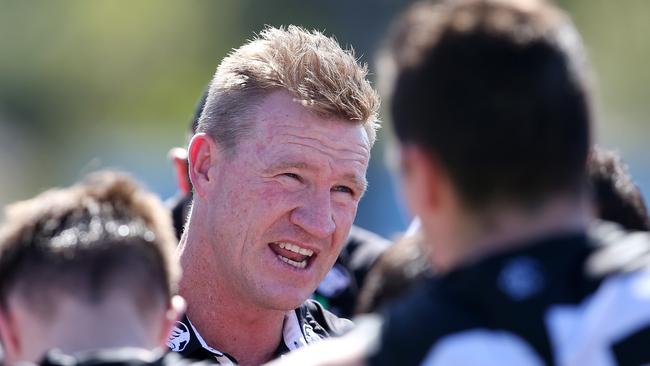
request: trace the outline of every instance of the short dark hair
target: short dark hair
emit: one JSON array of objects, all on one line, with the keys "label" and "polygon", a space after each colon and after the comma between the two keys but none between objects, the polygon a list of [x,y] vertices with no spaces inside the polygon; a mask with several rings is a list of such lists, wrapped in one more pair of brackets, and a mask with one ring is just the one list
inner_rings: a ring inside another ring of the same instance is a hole
[{"label": "short dark hair", "polygon": [[193,136],[197,131],[198,126],[200,118],[205,108],[206,103],[209,92],[209,85],[205,88],[203,93],[195,106],[192,117],[191,117],[187,132],[187,142],[189,142]]},{"label": "short dark hair", "polygon": [[397,137],[404,144],[415,144],[424,148],[445,168],[465,205],[480,208],[505,200],[512,202],[533,204],[558,191],[584,188],[586,175],[585,168],[590,142],[591,106],[585,57],[579,37],[569,19],[560,10],[545,2],[509,0],[460,0],[415,4],[395,25],[383,60],[389,80],[392,97],[391,113]]},{"label": "short dark hair", "polygon": [[0,306],[6,308],[10,296],[18,296],[39,316],[48,317],[56,303],[56,297],[64,294],[92,304],[101,302],[106,294],[115,290],[126,290],[144,316],[153,306],[166,305],[176,290],[180,269],[174,255],[175,241],[170,218],[158,198],[141,188],[128,176],[113,172],[103,172],[90,175],[85,181],[64,189],[51,189],[29,200],[7,206],[5,221],[0,229]]},{"label": "short dark hair", "polygon": [[650,221],[645,202],[639,189],[634,183],[625,165],[617,153],[596,146],[591,152],[588,165],[589,181],[593,191],[597,217],[601,219],[618,223],[628,230],[650,231]]}]

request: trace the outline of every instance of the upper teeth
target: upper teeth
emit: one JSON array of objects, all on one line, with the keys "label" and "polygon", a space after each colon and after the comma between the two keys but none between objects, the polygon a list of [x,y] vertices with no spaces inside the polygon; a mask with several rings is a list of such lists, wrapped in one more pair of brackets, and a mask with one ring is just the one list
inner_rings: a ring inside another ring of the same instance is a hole
[{"label": "upper teeth", "polygon": [[293,252],[301,254],[301,255],[312,256],[314,252],[310,249],[302,248],[296,245],[289,243],[281,243],[283,242],[279,243],[278,244],[279,247]]}]

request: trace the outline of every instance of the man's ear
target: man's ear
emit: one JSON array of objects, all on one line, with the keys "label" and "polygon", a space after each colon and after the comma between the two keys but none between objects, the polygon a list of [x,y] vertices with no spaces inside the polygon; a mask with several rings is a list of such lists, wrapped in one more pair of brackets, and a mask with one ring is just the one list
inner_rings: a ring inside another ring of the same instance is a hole
[{"label": "man's ear", "polygon": [[179,321],[182,316],[185,312],[186,308],[186,302],[180,295],[176,295],[171,298],[169,305],[169,308],[166,310],[161,329],[158,339],[158,346],[162,347],[166,346],[167,342],[174,327],[177,321]]},{"label": "man's ear", "polygon": [[16,361],[20,353],[21,347],[19,338],[16,327],[10,314],[7,310],[0,307],[0,342],[2,345],[4,353],[4,361],[6,365],[8,365]]},{"label": "man's ear", "polygon": [[410,210],[415,216],[423,215],[427,212],[440,206],[444,199],[445,185],[447,181],[447,176],[438,161],[429,153],[419,146],[413,145],[405,145],[400,147],[401,173],[405,197]]},{"label": "man's ear", "polygon": [[189,176],[188,158],[188,154],[186,149],[179,147],[173,147],[168,153],[168,157],[171,162],[173,166],[175,176],[178,189],[180,190],[183,195],[189,194],[191,190],[191,184]]},{"label": "man's ear", "polygon": [[189,168],[188,170],[190,179],[196,194],[202,197],[206,194],[207,187],[213,177],[209,174],[211,168],[217,164],[220,158],[220,150],[215,140],[205,133],[196,133],[190,142],[188,154]]}]

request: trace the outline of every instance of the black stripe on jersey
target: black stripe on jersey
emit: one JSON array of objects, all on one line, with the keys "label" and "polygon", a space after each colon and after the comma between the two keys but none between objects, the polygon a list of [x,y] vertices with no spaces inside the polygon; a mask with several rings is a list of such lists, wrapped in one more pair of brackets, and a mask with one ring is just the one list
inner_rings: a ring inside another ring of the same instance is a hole
[{"label": "black stripe on jersey", "polygon": [[650,364],[650,344],[647,343],[650,338],[650,324],[633,333],[621,340],[617,342],[611,347],[619,366],[633,366]]}]

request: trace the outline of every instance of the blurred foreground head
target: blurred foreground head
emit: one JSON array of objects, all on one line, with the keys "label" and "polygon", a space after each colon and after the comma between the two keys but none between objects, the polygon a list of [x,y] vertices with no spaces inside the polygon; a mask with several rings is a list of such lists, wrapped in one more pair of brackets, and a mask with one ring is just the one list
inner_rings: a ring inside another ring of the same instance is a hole
[{"label": "blurred foreground head", "polygon": [[533,204],[560,191],[570,191],[582,186],[585,178],[585,164],[589,147],[591,123],[590,98],[587,82],[585,58],[578,34],[567,17],[557,9],[541,1],[505,1],[461,0],[419,4],[410,9],[395,26],[384,63],[392,98],[390,109],[396,134],[402,145],[418,147],[445,170],[465,205],[479,210],[498,202],[509,201],[519,204]]},{"label": "blurred foreground head", "polygon": [[102,348],[134,347],[152,350],[165,344],[171,325],[176,319],[174,307],[182,306],[174,296],[181,271],[174,257],[175,239],[168,213],[156,197],[138,186],[131,178],[115,172],[103,172],[88,176],[84,181],[68,188],[48,190],[32,199],[10,205],[6,211],[6,219],[0,230],[0,332],[8,361],[12,363],[20,360],[37,361],[52,347],[69,354]]},{"label": "blurred foreground head", "polygon": [[568,17],[558,9],[542,1],[461,0],[418,3],[409,9],[394,27],[381,61],[385,87],[390,98],[390,110],[395,133],[399,141],[406,198],[412,211],[423,219],[423,230],[431,236],[456,224],[442,221],[454,215],[457,222],[472,222],[474,229],[456,229],[462,233],[497,229],[503,225],[493,221],[506,209],[518,220],[534,216],[560,201],[576,200],[563,206],[576,206],[585,194],[586,162],[589,148],[592,114],[586,61],[580,39]]}]

